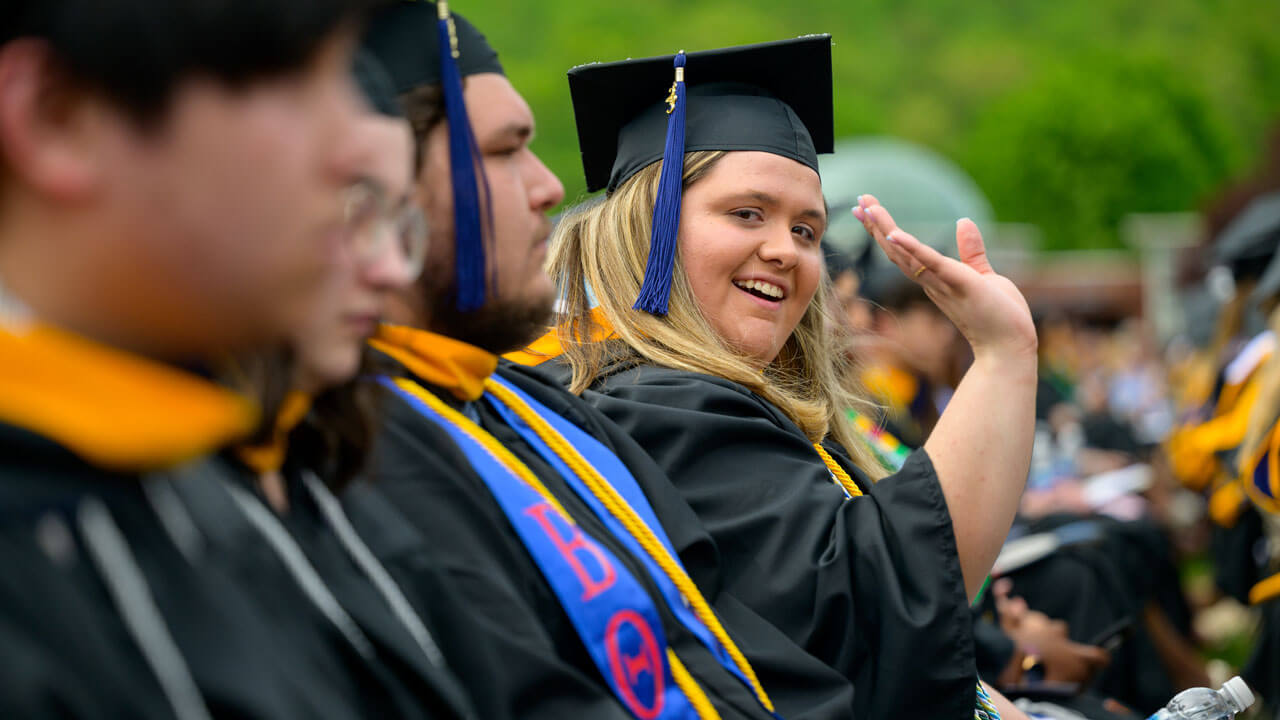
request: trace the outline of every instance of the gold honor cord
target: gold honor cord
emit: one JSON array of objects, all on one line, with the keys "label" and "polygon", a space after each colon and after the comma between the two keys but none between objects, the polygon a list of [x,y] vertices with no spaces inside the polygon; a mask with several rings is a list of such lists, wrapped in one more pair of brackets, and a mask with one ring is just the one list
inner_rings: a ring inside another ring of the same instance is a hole
[{"label": "gold honor cord", "polygon": [[847,473],[820,443],[814,443],[814,448],[820,456],[835,481],[844,488],[847,493],[852,497],[862,496],[863,492]]},{"label": "gold honor cord", "polygon": [[582,481],[608,510],[639,543],[675,585],[690,605],[693,611],[727,651],[734,662],[747,678],[759,702],[770,712],[775,708],[746,658],[730,637],[694,583],[683,568],[670,554],[651,529],[626,502],[612,485],[558,432],[513,392],[490,378],[485,383],[487,391],[506,405],[531,428]]},{"label": "gold honor cord", "polygon": [[1251,588],[1249,595],[1249,600],[1251,605],[1256,606],[1260,605],[1280,596],[1280,574],[1269,577],[1259,582]]},{"label": "gold honor cord", "polygon": [[577,526],[572,517],[568,514],[560,503],[528,467],[491,435],[483,429],[413,381],[402,378],[394,381],[397,386],[443,416],[478,443],[513,475],[527,484],[558,512],[567,523]]},{"label": "gold honor cord", "polygon": [[698,715],[703,720],[722,720],[708,697],[670,647],[666,651],[672,674],[677,686],[683,692]]}]

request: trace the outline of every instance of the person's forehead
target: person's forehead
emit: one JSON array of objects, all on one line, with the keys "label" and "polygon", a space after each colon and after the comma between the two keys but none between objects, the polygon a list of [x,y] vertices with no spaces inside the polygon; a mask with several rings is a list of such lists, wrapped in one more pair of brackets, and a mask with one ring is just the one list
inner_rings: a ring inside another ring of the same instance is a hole
[{"label": "person's forehead", "polygon": [[356,130],[363,142],[365,150],[364,173],[384,187],[393,198],[406,192],[410,183],[413,144],[411,129],[407,121],[382,115],[369,114],[361,117]]},{"label": "person's forehead", "polygon": [[721,194],[761,195],[774,202],[795,202],[811,206],[825,216],[825,206],[820,178],[812,169],[794,160],[766,152],[742,151],[727,153],[707,177],[707,188]]},{"label": "person's forehead", "polygon": [[490,131],[501,131],[523,128],[531,131],[534,126],[534,118],[528,103],[504,75],[493,73],[484,73],[468,77],[466,91],[472,123],[479,129]]},{"label": "person's forehead", "polygon": [[788,157],[767,151],[751,150],[727,151],[721,162],[733,168],[732,173],[747,173],[763,176],[786,176],[788,183],[798,179],[810,181],[816,186],[820,185],[820,179],[816,171],[802,163]]}]

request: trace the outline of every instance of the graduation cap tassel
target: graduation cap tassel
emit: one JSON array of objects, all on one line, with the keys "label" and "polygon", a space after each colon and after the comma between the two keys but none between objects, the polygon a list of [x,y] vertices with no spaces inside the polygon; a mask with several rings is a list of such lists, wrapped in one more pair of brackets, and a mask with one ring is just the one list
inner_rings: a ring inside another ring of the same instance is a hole
[{"label": "graduation cap tassel", "polygon": [[639,296],[633,308],[664,317],[667,313],[675,259],[682,197],[686,111],[686,92],[684,78],[686,57],[683,51],[674,56],[675,80],[668,98],[668,122],[661,174],[653,216],[650,248],[643,282]]},{"label": "graduation cap tassel", "polygon": [[457,61],[459,56],[456,32],[446,1],[440,0],[437,4],[442,86],[449,133],[450,161],[454,203],[456,249],[455,254],[456,306],[459,311],[468,312],[480,309],[486,302],[486,274],[484,222],[480,191],[481,185],[487,189],[487,180],[484,176],[481,161],[464,100],[462,80]]}]

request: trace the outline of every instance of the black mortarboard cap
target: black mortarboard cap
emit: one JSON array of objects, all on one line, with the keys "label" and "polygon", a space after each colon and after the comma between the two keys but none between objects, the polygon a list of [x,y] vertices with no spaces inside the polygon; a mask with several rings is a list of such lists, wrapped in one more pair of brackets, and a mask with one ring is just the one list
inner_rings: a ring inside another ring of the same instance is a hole
[{"label": "black mortarboard cap", "polygon": [[384,65],[398,94],[420,87],[439,84],[442,92],[449,137],[450,167],[454,209],[456,308],[466,313],[481,309],[494,289],[495,274],[486,262],[488,240],[492,232],[492,217],[488,197],[489,189],[464,98],[463,77],[484,73],[503,73],[496,54],[479,31],[462,17],[452,13],[446,1],[402,0],[373,13],[362,45]]},{"label": "black mortarboard cap", "polygon": [[816,35],[790,40],[668,56],[580,66],[568,73],[588,191],[613,190],[652,163],[665,159],[655,202],[650,250],[644,279],[635,308],[657,315],[667,314],[679,221],[684,153],[707,150],[768,152],[800,162],[818,172],[818,154],[834,150],[830,35]]},{"label": "black mortarboard cap", "polygon": [[[816,154],[833,152],[831,37],[824,34],[782,41],[687,53],[685,82],[688,89],[685,150],[763,150],[794,159],[818,170]],[[666,131],[666,102],[672,83],[673,55],[634,60],[584,65],[570,70],[568,75],[588,190],[613,189],[644,167],[662,158]]]},{"label": "black mortarboard cap", "polygon": [[1259,280],[1249,300],[1256,304],[1262,304],[1268,301],[1280,299],[1280,252],[1276,252],[1273,256],[1269,264]]},{"label": "black mortarboard cap", "polygon": [[365,50],[360,50],[355,56],[353,70],[354,77],[365,99],[377,113],[392,117],[403,117],[403,111],[395,92],[389,76],[375,57]]},{"label": "black mortarboard cap", "polygon": [[[403,93],[418,87],[440,84],[442,80],[440,46],[437,30],[438,10],[436,3],[419,0],[401,0],[372,12],[363,42],[364,48],[376,56],[390,76],[396,93]],[[452,13],[458,46],[457,66],[462,77],[485,73],[505,74],[496,51],[489,45],[484,35],[462,16]]]},{"label": "black mortarboard cap", "polygon": [[1256,277],[1262,273],[1280,245],[1280,190],[1259,196],[1253,200],[1226,226],[1215,240],[1213,255],[1215,263],[1231,267],[1236,277]]}]

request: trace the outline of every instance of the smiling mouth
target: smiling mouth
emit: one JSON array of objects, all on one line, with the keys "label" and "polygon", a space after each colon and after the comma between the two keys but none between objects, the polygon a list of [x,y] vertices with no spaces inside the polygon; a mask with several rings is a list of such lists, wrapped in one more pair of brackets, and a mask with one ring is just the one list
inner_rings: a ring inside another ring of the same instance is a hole
[{"label": "smiling mouth", "polygon": [[770,302],[781,302],[785,297],[785,292],[781,287],[762,281],[742,281],[734,280],[733,284],[739,289],[754,296]]}]

